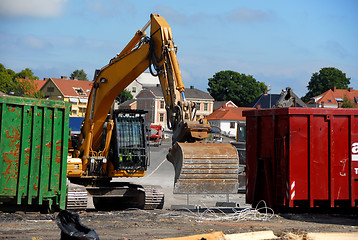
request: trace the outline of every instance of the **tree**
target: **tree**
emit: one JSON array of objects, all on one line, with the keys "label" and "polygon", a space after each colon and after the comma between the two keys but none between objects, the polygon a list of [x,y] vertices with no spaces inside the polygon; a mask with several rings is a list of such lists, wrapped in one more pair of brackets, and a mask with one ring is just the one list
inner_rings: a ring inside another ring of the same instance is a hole
[{"label": "tree", "polygon": [[26,78],[27,79],[22,79],[21,83],[20,81],[19,83],[21,90],[21,96],[27,97],[38,98],[43,98],[44,96],[44,94],[40,91],[36,90],[38,89],[38,84],[34,82],[34,79],[30,79]]},{"label": "tree", "polygon": [[125,89],[116,97],[116,99],[119,103],[120,104],[128,100],[133,99],[133,97],[130,91],[129,91]]},{"label": "tree", "polygon": [[[8,94],[10,93],[16,96],[22,96],[39,98],[43,98],[43,94],[39,91],[37,91],[37,87],[34,81],[39,78],[28,68],[27,68],[17,73],[10,69],[6,69],[3,64],[0,64],[0,91]],[[24,79],[20,82],[19,79]]]},{"label": "tree", "polygon": [[309,82],[307,87],[308,91],[304,97],[302,97],[303,102],[308,102],[311,98],[321,94],[335,87],[339,89],[348,89],[348,85],[350,84],[350,78],[347,78],[345,73],[338,69],[333,67],[325,67],[327,68],[322,68],[320,71],[313,74]]},{"label": "tree", "polygon": [[13,81],[14,79],[15,73],[14,71],[10,69],[6,69],[3,64],[0,63],[0,91],[5,92],[3,93],[8,93],[14,89],[18,88],[17,87],[17,84]]},{"label": "tree", "polygon": [[208,90],[212,97],[217,101],[226,101],[230,100],[234,102],[238,106],[244,107],[249,104],[263,93],[267,88],[266,84],[258,81],[251,75],[247,75],[238,73],[238,72],[228,70],[224,71],[221,71],[214,74],[213,77],[208,79],[208,83],[209,87]]},{"label": "tree", "polygon": [[[16,81],[18,85],[18,89],[15,93],[15,95],[27,97],[38,98],[43,98],[44,94],[41,92],[37,90],[37,83],[34,82],[34,80],[38,80],[40,78],[36,76],[35,76],[31,69],[27,68],[25,68],[25,69],[15,74],[15,80],[13,81]],[[19,79],[23,79],[20,82]]]},{"label": "tree", "polygon": [[343,98],[343,104],[342,102],[341,108],[354,108],[356,107],[354,103],[353,104],[345,94]]},{"label": "tree", "polygon": [[75,79],[75,78],[79,80],[87,80],[88,82],[87,75],[83,69],[79,70],[78,69],[76,70],[72,73],[71,72],[70,79]]},{"label": "tree", "polygon": [[26,78],[34,80],[38,80],[39,78],[40,77],[34,76],[34,74],[31,69],[27,68],[25,69],[20,72],[16,74],[15,73],[15,78],[18,79],[26,79]]}]

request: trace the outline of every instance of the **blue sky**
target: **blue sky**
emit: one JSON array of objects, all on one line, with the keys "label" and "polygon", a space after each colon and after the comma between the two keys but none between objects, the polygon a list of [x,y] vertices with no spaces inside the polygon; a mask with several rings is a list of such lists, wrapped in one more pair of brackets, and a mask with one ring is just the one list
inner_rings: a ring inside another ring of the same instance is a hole
[{"label": "blue sky", "polygon": [[350,87],[358,88],[358,1],[354,0],[335,1],[331,0],[320,1],[266,0],[176,1],[73,0],[0,0],[0,63],[17,72],[28,66],[39,78],[69,76],[75,69],[84,69],[91,80],[95,70],[102,67],[125,46],[138,29],[142,28],[149,19],[150,13],[157,13],[164,17],[171,26],[175,43],[178,47],[178,57],[184,83],[187,87],[191,85],[206,92],[208,80],[217,72],[223,70],[231,70],[253,76],[259,81],[271,85],[272,93],[279,93],[288,85],[301,97],[307,92],[307,86],[312,74],[324,67],[335,67],[346,73],[351,79]]}]

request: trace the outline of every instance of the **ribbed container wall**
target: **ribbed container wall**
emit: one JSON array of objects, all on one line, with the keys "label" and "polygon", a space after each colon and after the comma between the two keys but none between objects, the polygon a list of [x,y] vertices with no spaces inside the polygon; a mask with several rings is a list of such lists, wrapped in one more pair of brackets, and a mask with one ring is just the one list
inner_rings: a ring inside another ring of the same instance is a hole
[{"label": "ribbed container wall", "polygon": [[50,209],[56,208],[65,209],[67,189],[66,182],[67,160],[69,133],[69,122],[70,104],[62,101],[56,101],[25,98],[5,96],[0,98],[0,209],[15,209],[24,210],[38,206]]},{"label": "ribbed container wall", "polygon": [[247,183],[246,202],[255,205],[261,200],[265,200],[269,206],[276,208],[285,208],[302,207],[307,208],[324,207],[328,208],[349,207],[358,207],[358,109],[295,108],[282,108],[278,109],[268,109],[245,111],[247,125],[247,160]]}]

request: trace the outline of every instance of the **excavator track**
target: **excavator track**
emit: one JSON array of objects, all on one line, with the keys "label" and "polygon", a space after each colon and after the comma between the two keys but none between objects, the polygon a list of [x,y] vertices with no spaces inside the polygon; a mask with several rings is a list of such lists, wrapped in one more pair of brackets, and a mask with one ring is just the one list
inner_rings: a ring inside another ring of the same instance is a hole
[{"label": "excavator track", "polygon": [[71,210],[82,210],[87,209],[88,196],[87,191],[85,187],[77,184],[69,183],[68,187],[68,191],[67,200],[66,209]]},{"label": "excavator track", "polygon": [[145,192],[145,198],[144,209],[147,210],[162,209],[164,205],[164,193],[161,187],[160,186],[152,185],[144,185],[143,188]]},{"label": "excavator track", "polygon": [[162,209],[164,205],[164,192],[160,186],[152,185],[142,185],[130,183],[122,182],[112,182],[106,186],[90,186],[86,187],[88,193],[92,196],[94,205],[97,210],[121,210],[129,208],[137,208],[149,210],[158,209]]}]

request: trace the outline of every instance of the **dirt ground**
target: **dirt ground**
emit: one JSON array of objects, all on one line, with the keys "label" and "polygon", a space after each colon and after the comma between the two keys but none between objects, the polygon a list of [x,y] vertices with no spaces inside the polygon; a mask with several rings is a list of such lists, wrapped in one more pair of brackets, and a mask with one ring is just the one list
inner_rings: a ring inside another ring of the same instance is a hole
[{"label": "dirt ground", "polygon": [[[218,231],[222,231],[226,234],[249,232],[267,230],[272,230],[276,236],[286,239],[286,233],[304,234],[308,232],[358,232],[358,215],[350,213],[339,214],[297,213],[293,214],[291,213],[268,215],[248,215],[248,212],[238,210],[235,212],[227,209],[224,213],[215,212],[211,213],[200,211],[190,212],[186,210],[155,210],[147,211],[135,209],[133,210],[104,212],[92,211],[83,211],[79,213],[82,224],[95,230],[101,239],[153,239],[175,237],[180,237]],[[50,214],[42,214],[35,212],[17,212],[13,213],[0,213],[0,239],[60,239],[60,230],[55,221],[58,213]],[[245,220],[244,216],[248,217],[261,219],[259,220]],[[239,216],[243,219],[239,220],[233,216]],[[271,217],[268,221],[263,221],[266,217]]]}]

